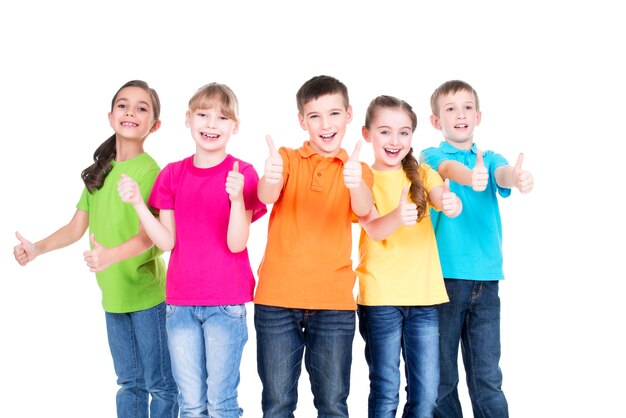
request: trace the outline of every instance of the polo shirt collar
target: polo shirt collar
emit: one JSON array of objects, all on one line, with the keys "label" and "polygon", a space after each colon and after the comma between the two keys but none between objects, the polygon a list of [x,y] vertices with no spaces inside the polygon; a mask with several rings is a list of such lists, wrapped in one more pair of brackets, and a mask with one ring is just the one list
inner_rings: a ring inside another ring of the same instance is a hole
[{"label": "polo shirt collar", "polygon": [[[447,141],[441,141],[440,146],[441,150],[449,154],[454,154],[458,152],[465,152],[465,150],[461,149],[458,148],[446,142]],[[468,150],[476,154],[478,149],[475,143],[473,143],[471,148]]]},{"label": "polo shirt collar", "polygon": [[[316,152],[310,145],[310,141],[305,141],[302,147],[297,150],[303,158],[308,158],[315,155],[321,155]],[[344,164],[349,158],[347,153],[342,147],[339,153],[332,158],[337,158],[341,160]]]}]

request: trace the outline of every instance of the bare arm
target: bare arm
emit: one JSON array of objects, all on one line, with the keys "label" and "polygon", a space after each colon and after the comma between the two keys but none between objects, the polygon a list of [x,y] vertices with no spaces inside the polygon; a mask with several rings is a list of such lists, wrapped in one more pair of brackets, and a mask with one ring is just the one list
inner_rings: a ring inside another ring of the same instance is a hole
[{"label": "bare arm", "polygon": [[515,166],[510,166],[510,165],[499,167],[496,169],[494,174],[497,185],[503,188],[517,188],[522,193],[529,193],[534,188],[534,180],[532,174],[522,168],[523,158],[524,158],[523,154],[519,154],[519,156]]},{"label": "bare arm", "polygon": [[246,211],[243,193],[245,181],[245,177],[239,171],[239,165],[236,160],[232,169],[228,174],[226,184],[226,190],[229,196],[231,202],[228,227],[227,236],[227,244],[231,252],[235,253],[243,251],[246,247],[249,236],[249,230],[252,217],[252,210]]},{"label": "bare arm", "polygon": [[478,150],[476,163],[473,169],[470,169],[458,161],[450,160],[446,160],[440,163],[439,166],[438,171],[442,178],[451,180],[461,185],[472,187],[474,191],[485,191],[488,184],[489,174],[484,162],[482,151]]},{"label": "bare arm", "polygon": [[372,208],[369,214],[358,218],[361,225],[368,235],[374,240],[379,241],[387,238],[399,227],[403,225],[411,226],[416,223],[418,216],[418,212],[415,204],[408,201],[408,186],[404,186],[398,207],[391,212],[381,217],[375,207]]},{"label": "bare arm", "polygon": [[35,243],[28,241],[16,231],[16,236],[21,243],[14,247],[14,255],[17,262],[23,266],[42,254],[65,247],[78,241],[84,234],[88,228],[89,216],[88,212],[77,209],[69,223],[59,229],[47,237]]},{"label": "bare arm", "polygon": [[429,200],[436,209],[442,212],[450,218],[456,218],[462,211],[462,202],[455,193],[451,192],[449,188],[449,179],[446,179],[444,185],[437,186],[431,189],[428,194]]},{"label": "bare arm", "polygon": [[147,234],[140,225],[140,232],[123,243],[111,248],[105,247],[96,240],[94,234],[90,235],[91,250],[83,252],[85,261],[91,272],[99,272],[105,270],[110,266],[123,260],[137,256],[151,248],[153,244]]},{"label": "bare arm", "polygon": [[274,145],[272,138],[267,134],[266,139],[270,154],[265,162],[264,173],[263,177],[259,180],[257,187],[257,193],[260,201],[266,204],[272,204],[276,202],[280,196],[284,184],[283,171],[283,161],[281,156]]},{"label": "bare arm", "polygon": [[169,251],[175,246],[175,229],[174,214],[173,210],[161,210],[158,218],[154,216],[145,203],[141,195],[138,184],[131,178],[123,174],[118,185],[118,190],[121,199],[125,202],[133,205],[142,226],[150,240],[159,248],[164,251]]}]

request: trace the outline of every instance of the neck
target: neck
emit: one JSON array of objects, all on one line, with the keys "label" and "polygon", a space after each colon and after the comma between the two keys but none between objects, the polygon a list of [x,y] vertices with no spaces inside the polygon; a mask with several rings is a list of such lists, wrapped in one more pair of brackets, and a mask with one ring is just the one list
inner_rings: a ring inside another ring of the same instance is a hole
[{"label": "neck", "polygon": [[193,159],[194,166],[201,168],[210,168],[215,166],[221,163],[226,158],[227,154],[225,150],[221,150],[212,152],[208,152],[197,149]]},{"label": "neck", "polygon": [[143,153],[144,151],[143,146],[144,140],[136,141],[138,140],[126,140],[118,136],[116,139],[116,160],[117,162],[129,160]]}]

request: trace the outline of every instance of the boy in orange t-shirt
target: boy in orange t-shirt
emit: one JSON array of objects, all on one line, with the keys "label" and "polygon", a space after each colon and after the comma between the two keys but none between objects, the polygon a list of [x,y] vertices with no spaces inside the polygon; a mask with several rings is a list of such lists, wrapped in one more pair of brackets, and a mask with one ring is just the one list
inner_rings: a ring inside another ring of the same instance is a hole
[{"label": "boy in orange t-shirt", "polygon": [[367,216],[373,207],[372,187],[374,178],[368,166],[358,161],[361,142],[357,144],[351,156],[341,147],[347,124],[353,119],[346,86],[335,78],[327,76],[316,76],[304,83],[296,95],[301,127],[309,133],[309,139],[299,149],[275,148],[271,137],[266,138],[270,154],[266,161],[264,175],[258,183],[258,196],[263,203],[273,204],[269,225],[266,252],[259,268],[259,281],[255,296],[255,319],[258,372],[263,385],[262,406],[264,417],[292,416],[297,404],[297,390],[303,354],[319,416],[348,417],[347,399],[349,391],[352,344],[355,331],[355,305],[353,290],[356,276],[352,268],[352,216]]}]

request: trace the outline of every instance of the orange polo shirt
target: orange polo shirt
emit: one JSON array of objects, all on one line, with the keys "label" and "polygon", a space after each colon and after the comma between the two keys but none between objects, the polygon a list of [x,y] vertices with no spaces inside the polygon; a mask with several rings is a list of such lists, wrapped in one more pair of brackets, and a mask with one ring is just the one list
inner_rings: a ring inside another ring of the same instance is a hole
[{"label": "orange polo shirt", "polygon": [[[259,279],[254,300],[258,304],[290,308],[313,309],[351,310],[356,308],[353,292],[356,276],[352,268],[352,214],[349,189],[345,187],[343,176],[343,166],[350,156],[343,149],[334,157],[324,157],[316,153],[306,141],[300,149],[279,148],[283,161],[283,171],[284,185],[279,199],[275,202],[269,219],[268,236],[265,254],[258,271]],[[368,166],[362,163],[363,180],[372,189],[374,176]]]}]

